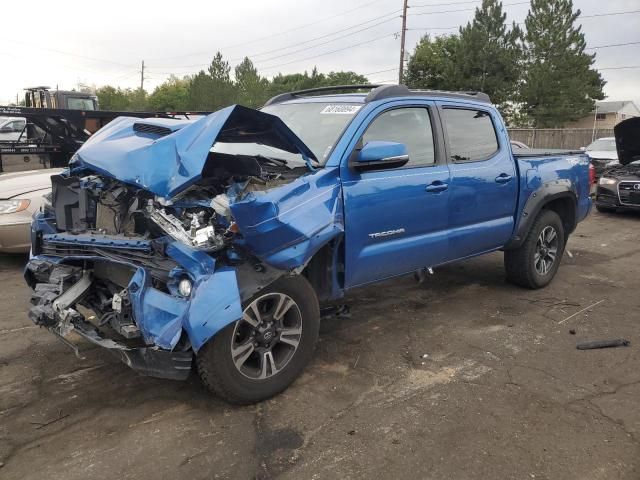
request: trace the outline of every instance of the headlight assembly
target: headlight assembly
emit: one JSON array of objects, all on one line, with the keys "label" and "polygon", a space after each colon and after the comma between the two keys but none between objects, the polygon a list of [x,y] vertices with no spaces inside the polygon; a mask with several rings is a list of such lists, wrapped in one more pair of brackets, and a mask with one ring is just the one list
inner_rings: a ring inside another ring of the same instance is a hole
[{"label": "headlight assembly", "polygon": [[617,182],[617,180],[615,179],[605,177],[601,177],[598,182],[599,185],[615,185]]},{"label": "headlight assembly", "polygon": [[11,199],[9,200],[0,200],[0,214],[6,214],[19,212],[24,210],[30,205],[30,200],[24,199]]}]

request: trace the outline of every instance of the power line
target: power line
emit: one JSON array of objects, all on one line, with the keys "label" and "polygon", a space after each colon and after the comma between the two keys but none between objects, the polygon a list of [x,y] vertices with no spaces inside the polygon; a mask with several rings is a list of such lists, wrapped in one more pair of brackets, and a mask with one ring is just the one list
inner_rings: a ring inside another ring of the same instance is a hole
[{"label": "power line", "polygon": [[372,72],[368,72],[361,74],[365,76],[369,75],[372,75],[380,73],[384,73],[398,70],[398,67],[394,67],[384,70],[380,70]]},{"label": "power line", "polygon": [[468,1],[458,2],[440,3],[432,4],[410,5],[408,6],[411,8],[421,8],[439,6],[450,6],[466,4],[473,3],[478,3],[481,1],[479,0],[470,0]]},{"label": "power line", "polygon": [[[237,44],[221,47],[220,50],[231,49],[259,42],[260,41],[279,36],[314,25],[339,17],[382,1],[383,0],[375,0],[345,11],[320,19],[310,23],[304,24],[288,30],[279,31],[279,32],[261,37],[245,42]],[[188,54],[171,57],[159,57],[151,58],[151,60],[167,59],[182,58],[207,54],[211,54],[210,50]]]},{"label": "power line", "polygon": [[[613,12],[597,14],[585,15],[580,15],[577,20],[609,16],[625,15],[630,14],[640,13],[640,10],[631,10],[633,11],[617,12]],[[457,26],[441,27],[410,28],[406,30],[412,31],[435,30],[448,30],[457,29],[461,27],[461,25]],[[518,25],[524,25],[526,22],[517,22]]]},{"label": "power line", "polygon": [[[304,41],[265,51],[259,53],[249,54],[242,57],[232,58],[227,61],[232,62],[239,61],[247,57],[252,58],[296,47],[314,42],[314,41],[329,37],[336,34],[341,33],[371,22],[377,20],[393,15],[395,16],[348,34],[338,37],[322,43],[277,56],[258,61],[262,62],[272,60],[303,51],[309,48],[313,48],[327,44],[340,39],[348,37],[361,32],[392,21],[396,19],[395,14],[401,11],[399,9],[384,15],[379,16],[339,30]],[[157,66],[154,68],[199,68],[209,65],[200,63],[200,64],[173,66]]]},{"label": "power line", "polygon": [[613,44],[603,45],[592,47],[585,48],[585,50],[589,50],[614,47],[622,46],[635,45],[640,44],[640,40],[635,42],[630,42]]},{"label": "power line", "polygon": [[275,68],[312,59],[328,55],[363,45],[367,44],[387,38],[391,37],[394,33],[388,33],[388,34],[378,37],[362,42],[354,44],[338,49],[307,57],[294,60],[280,64],[263,67],[262,66],[261,70],[266,70]]},{"label": "power line", "polygon": [[[428,12],[410,13],[409,16],[416,16],[429,15],[446,13],[450,13],[468,11],[472,11],[476,8],[466,8],[464,9],[451,10],[447,10]],[[503,4],[503,7],[510,6],[522,5],[531,3],[528,1],[520,1],[522,2],[507,3]]]},{"label": "power line", "polygon": [[114,62],[110,60],[103,59],[67,52],[52,48],[40,46],[36,46],[25,42],[15,40],[11,38],[3,38],[3,40],[8,42],[26,46],[32,48],[39,50],[45,50],[50,51],[61,54],[85,59],[104,63],[108,63],[129,68],[134,66],[133,65],[118,63],[120,62]]},{"label": "power line", "polygon": [[628,66],[608,67],[594,67],[598,70],[609,70],[628,69],[636,69],[640,68],[640,65],[637,65],[633,66]]},{"label": "power line", "polygon": [[[255,63],[265,62],[284,57],[297,53],[304,51],[310,48],[314,48],[328,44],[333,42],[356,34],[370,29],[380,25],[382,25],[391,21],[396,20],[397,17],[394,17],[350,33],[335,38],[322,43],[321,43],[300,49],[276,56],[267,58],[265,59],[259,60]],[[312,42],[311,41],[298,43],[297,45],[303,45],[301,44]],[[290,46],[285,48],[291,48]]]}]

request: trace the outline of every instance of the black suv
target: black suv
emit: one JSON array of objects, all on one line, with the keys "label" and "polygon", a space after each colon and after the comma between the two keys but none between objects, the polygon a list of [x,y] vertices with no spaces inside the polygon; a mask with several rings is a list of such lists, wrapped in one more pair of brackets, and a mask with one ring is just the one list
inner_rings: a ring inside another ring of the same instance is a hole
[{"label": "black suv", "polygon": [[640,210],[640,116],[620,122],[614,129],[616,143],[620,164],[605,170],[600,177],[598,181],[595,203],[598,212],[612,212],[618,209]]}]

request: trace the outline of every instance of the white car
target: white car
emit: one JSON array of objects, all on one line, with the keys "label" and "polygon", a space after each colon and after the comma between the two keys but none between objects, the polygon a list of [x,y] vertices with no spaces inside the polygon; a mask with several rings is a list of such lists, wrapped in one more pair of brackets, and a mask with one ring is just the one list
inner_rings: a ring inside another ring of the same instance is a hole
[{"label": "white car", "polygon": [[30,230],[31,218],[34,212],[38,211],[43,201],[43,196],[51,191],[51,176],[60,173],[63,169],[45,169],[39,170],[0,174],[0,253],[27,253],[30,249]]},{"label": "white car", "polygon": [[609,167],[618,164],[618,155],[616,147],[616,142],[614,137],[604,137],[596,140],[586,147],[585,152],[589,156],[591,163],[594,167],[597,176],[600,176],[603,171]]},{"label": "white car", "polygon": [[27,138],[26,132],[24,132],[26,125],[26,119],[21,117],[5,118],[0,120],[0,141],[16,141],[20,139],[26,140]]}]

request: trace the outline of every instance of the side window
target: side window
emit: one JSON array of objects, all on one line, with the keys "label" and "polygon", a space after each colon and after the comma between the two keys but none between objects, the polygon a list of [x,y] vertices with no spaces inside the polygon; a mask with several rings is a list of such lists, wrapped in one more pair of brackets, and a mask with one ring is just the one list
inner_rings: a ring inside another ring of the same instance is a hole
[{"label": "side window", "polygon": [[409,161],[404,168],[411,167],[433,165],[435,161],[433,137],[429,113],[426,108],[412,107],[394,109],[384,112],[375,119],[367,129],[362,138],[362,144],[372,141],[384,141],[402,143],[406,145],[408,150]]},{"label": "side window", "polygon": [[450,154],[450,159],[455,162],[478,161],[489,159],[499,149],[496,133],[489,113],[484,111],[453,108],[444,108],[443,115],[449,142]]}]

